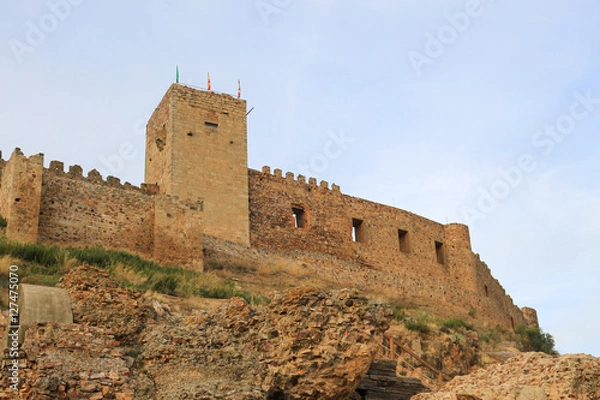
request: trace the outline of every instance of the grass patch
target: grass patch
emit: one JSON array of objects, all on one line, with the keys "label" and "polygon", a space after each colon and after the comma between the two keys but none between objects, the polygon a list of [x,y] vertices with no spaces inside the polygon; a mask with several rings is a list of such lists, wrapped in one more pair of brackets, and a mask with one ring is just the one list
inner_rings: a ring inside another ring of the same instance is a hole
[{"label": "grass patch", "polygon": [[409,330],[418,332],[424,335],[426,335],[432,332],[431,325],[433,321],[432,317],[429,313],[425,312],[418,312],[415,316],[407,317],[403,320],[405,327]]},{"label": "grass patch", "polygon": [[455,330],[463,328],[468,330],[472,330],[472,326],[467,323],[463,320],[459,318],[453,318],[443,322],[442,325],[447,328],[453,330]]},{"label": "grass patch", "polygon": [[421,321],[409,320],[405,320],[404,323],[405,327],[409,330],[418,332],[425,335],[430,333],[431,329],[428,324]]},{"label": "grass patch", "polygon": [[0,228],[6,228],[7,226],[7,221],[1,214],[0,216]]},{"label": "grass patch", "polygon": [[406,317],[404,310],[404,308],[399,304],[394,304],[392,308],[392,318],[395,320],[400,322],[404,320]]},{"label": "grass patch", "polygon": [[[6,272],[11,264],[19,265],[20,282],[49,286],[55,286],[63,275],[75,266],[86,264],[106,270],[123,286],[141,292],[151,291],[179,297],[201,297],[225,299],[238,296],[253,304],[267,304],[269,301],[267,297],[243,291],[233,284],[212,274],[185,269],[174,265],[163,266],[130,253],[122,251],[110,250],[97,246],[63,248],[55,245],[48,246],[34,243],[24,243],[11,241],[0,236],[0,274]],[[0,297],[0,304],[4,305]]]}]

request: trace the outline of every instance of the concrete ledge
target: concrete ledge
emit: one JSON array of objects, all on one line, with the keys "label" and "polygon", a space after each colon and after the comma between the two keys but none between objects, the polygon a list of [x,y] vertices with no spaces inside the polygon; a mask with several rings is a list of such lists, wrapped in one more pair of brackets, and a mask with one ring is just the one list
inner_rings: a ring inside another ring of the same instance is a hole
[{"label": "concrete ledge", "polygon": [[73,316],[70,296],[66,290],[62,288],[47,287],[43,286],[24,284],[19,284],[19,298],[18,302],[19,312],[19,344],[23,343],[26,330],[30,327],[32,323],[37,321],[56,322],[71,324],[73,323]]}]

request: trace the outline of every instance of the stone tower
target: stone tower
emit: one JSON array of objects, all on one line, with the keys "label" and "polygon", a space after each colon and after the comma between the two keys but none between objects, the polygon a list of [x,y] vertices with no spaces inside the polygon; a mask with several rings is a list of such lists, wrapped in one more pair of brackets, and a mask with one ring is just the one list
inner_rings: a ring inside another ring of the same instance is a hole
[{"label": "stone tower", "polygon": [[204,229],[206,234],[249,246],[249,229],[246,103],[229,95],[194,89],[180,84],[172,84],[147,123],[145,173],[145,183],[159,185],[161,193],[194,201],[202,200]]}]

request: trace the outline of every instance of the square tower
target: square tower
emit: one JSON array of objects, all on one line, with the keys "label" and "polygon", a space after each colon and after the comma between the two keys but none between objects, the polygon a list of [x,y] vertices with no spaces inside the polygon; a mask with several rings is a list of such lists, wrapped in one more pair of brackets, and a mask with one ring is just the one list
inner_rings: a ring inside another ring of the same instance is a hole
[{"label": "square tower", "polygon": [[229,95],[194,89],[180,84],[172,84],[147,123],[146,145],[145,183],[159,185],[161,193],[186,199],[203,201],[203,211],[204,232],[213,236],[249,246],[248,176],[247,161],[247,141],[246,102]]}]

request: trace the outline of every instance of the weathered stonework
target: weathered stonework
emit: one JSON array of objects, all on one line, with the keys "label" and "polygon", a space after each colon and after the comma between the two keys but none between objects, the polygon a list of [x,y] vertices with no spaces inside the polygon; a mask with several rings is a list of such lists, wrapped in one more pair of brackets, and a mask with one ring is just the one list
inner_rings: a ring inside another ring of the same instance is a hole
[{"label": "weathered stonework", "polygon": [[195,201],[202,199],[204,214],[204,231],[209,235],[249,245],[246,111],[246,102],[231,96],[196,90],[182,85],[172,84],[148,122],[147,128],[145,182],[159,185],[161,193]]},{"label": "weathered stonework", "polygon": [[[249,169],[249,187],[251,244],[255,247],[288,251],[297,250],[329,254],[342,260],[354,262],[363,267],[361,272],[356,271],[354,285],[370,281],[381,287],[396,286],[405,298],[421,305],[436,301],[439,307],[459,307],[467,311],[473,311],[482,318],[513,329],[517,324],[528,322],[487,267],[471,249],[469,231],[466,225],[456,223],[443,225],[407,211],[342,194],[337,186],[330,190],[325,183],[318,185],[313,178],[307,184],[301,176],[296,181],[290,172],[284,177],[279,169],[272,175],[268,166],[261,172]],[[294,213],[299,214],[302,209],[302,226],[298,226]]]},{"label": "weathered stonework", "polygon": [[8,161],[0,160],[0,213],[8,219],[7,235],[18,240],[66,245],[98,245],[131,251],[163,263],[175,263],[195,268],[202,268],[203,234],[242,246],[264,251],[275,251],[315,262],[326,261],[316,267],[315,275],[328,274],[348,286],[380,287],[388,293],[396,290],[411,303],[473,314],[490,323],[512,328],[519,324],[538,325],[535,310],[524,313],[515,305],[488,268],[472,250],[468,227],[462,224],[441,224],[407,211],[343,194],[337,185],[300,176],[265,167],[260,172],[247,167],[246,102],[228,95],[194,89],[183,85],[172,84],[147,124],[145,183],[140,189],[109,176],[105,181],[96,170],[83,177],[81,167],[72,165],[66,173],[62,163],[53,161],[47,169],[43,167],[43,154],[27,158],[17,149]]},{"label": "weathered stonework", "polygon": [[8,162],[3,162],[2,175],[0,183],[0,213],[7,221],[6,234],[13,238],[25,241],[36,241],[38,233],[38,221],[40,210],[40,195],[42,183],[43,155],[39,154],[28,158],[24,157],[21,150],[16,148]]},{"label": "weathered stonework", "polygon": [[0,212],[7,220],[7,236],[15,240],[72,246],[101,245],[108,248],[129,251],[164,264],[175,264],[202,270],[202,214],[197,203],[186,202],[174,197],[156,194],[156,189],[149,184],[139,188],[128,184],[122,185],[117,178],[108,177],[105,182],[97,171],[90,171],[87,178],[83,178],[81,166],[71,166],[66,174],[62,162],[52,161],[49,168],[43,168],[43,154],[28,158],[16,149],[10,159],[2,164],[2,183],[0,187]]}]

